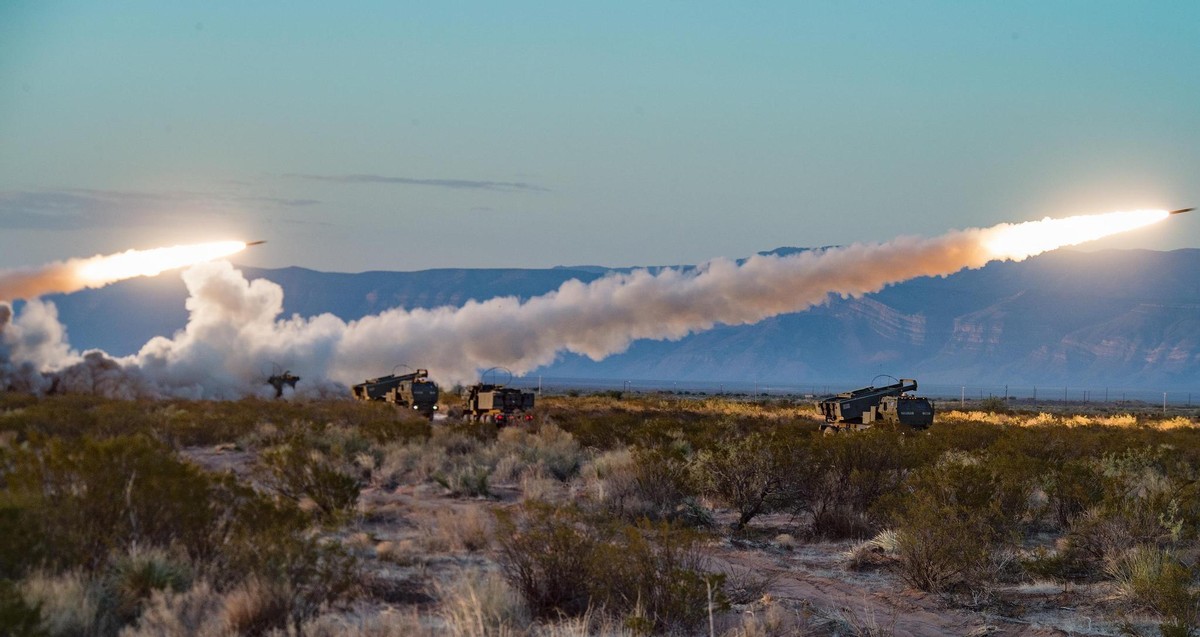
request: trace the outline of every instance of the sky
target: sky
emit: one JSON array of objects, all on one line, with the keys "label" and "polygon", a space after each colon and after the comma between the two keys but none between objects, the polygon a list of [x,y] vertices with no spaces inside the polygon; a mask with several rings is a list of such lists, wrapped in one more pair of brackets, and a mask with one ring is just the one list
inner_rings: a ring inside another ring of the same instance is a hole
[{"label": "sky", "polygon": [[[1200,205],[1200,3],[1190,2],[502,2],[77,2],[6,0],[0,3],[0,268],[31,266],[70,257],[209,240],[268,240],[237,258],[248,265],[341,271],[694,263],[788,246],[838,245],[1072,214]],[[1093,247],[1171,249],[1199,246],[1200,213],[1113,239]]]}]

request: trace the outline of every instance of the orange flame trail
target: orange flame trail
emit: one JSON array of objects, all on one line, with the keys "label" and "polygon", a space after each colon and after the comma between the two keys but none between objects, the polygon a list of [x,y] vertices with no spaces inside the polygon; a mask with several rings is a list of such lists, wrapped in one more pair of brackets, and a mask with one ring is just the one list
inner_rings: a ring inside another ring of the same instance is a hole
[{"label": "orange flame trail", "polygon": [[182,245],[144,250],[129,250],[118,254],[97,256],[54,263],[35,269],[0,271],[0,300],[27,299],[53,293],[67,293],[86,288],[98,288],[126,279],[142,276],[155,276],[165,271],[184,267],[233,255],[245,249],[247,244],[241,241],[222,241],[209,243]]}]

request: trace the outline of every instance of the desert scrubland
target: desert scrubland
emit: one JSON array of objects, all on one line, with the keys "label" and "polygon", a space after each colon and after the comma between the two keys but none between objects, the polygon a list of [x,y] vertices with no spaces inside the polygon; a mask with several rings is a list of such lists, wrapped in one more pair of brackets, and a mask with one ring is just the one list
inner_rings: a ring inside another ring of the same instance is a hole
[{"label": "desert scrubland", "polygon": [[532,424],[500,430],[447,420],[430,423],[382,404],[245,400],[236,402],[118,401],[79,396],[35,397],[0,393],[0,625],[11,635],[374,635],[908,635],[1193,635],[1200,623],[1196,578],[1200,547],[1200,429],[1191,415],[1009,413],[1001,403],[979,411],[941,411],[934,426],[923,432],[884,430],[822,437],[811,403],[607,395],[544,398]]}]

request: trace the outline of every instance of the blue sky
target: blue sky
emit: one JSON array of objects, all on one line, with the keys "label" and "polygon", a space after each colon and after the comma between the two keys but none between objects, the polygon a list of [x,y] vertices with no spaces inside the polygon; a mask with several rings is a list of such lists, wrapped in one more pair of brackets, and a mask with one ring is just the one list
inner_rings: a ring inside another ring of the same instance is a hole
[{"label": "blue sky", "polygon": [[[467,267],[688,263],[779,247],[827,245],[1070,214],[1200,204],[1200,2],[974,2],[610,2],[606,3],[26,2],[0,2],[0,267],[31,265],[66,257],[209,239],[267,239],[269,244],[244,254],[243,263],[346,271]],[[1186,217],[1103,244],[1107,247],[1197,248],[1197,220]]]}]

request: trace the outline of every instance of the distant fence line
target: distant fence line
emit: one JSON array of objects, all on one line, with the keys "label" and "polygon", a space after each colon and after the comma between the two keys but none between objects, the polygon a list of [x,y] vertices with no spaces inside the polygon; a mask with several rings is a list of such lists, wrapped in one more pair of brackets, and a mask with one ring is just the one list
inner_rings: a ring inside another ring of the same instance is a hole
[{"label": "distant fence line", "polygon": [[[1128,388],[1080,385],[958,385],[921,383],[917,393],[947,403],[971,403],[991,398],[1019,402],[1123,404],[1137,403],[1153,406],[1191,407],[1200,405],[1200,390]],[[866,383],[813,384],[791,384],[748,381],[674,381],[670,380],[567,378],[534,375],[514,379],[514,385],[529,389],[539,389],[553,394],[573,391],[671,392],[681,394],[796,397],[820,397],[856,388]]]}]

